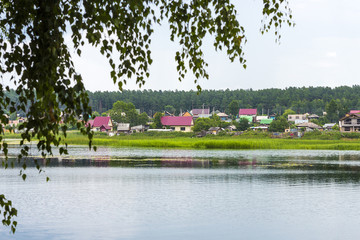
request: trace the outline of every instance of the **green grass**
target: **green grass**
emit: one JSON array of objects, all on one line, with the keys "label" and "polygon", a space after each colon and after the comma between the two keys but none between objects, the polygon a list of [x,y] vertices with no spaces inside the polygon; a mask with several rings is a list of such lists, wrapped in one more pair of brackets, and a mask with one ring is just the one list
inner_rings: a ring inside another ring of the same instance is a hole
[{"label": "green grass", "polygon": [[[238,136],[208,136],[201,138],[196,138],[193,133],[161,133],[139,134],[128,135],[109,137],[105,134],[101,133],[95,133],[94,138],[93,145],[98,146],[129,147],[166,148],[208,149],[294,149],[349,150],[360,150],[360,143],[359,134],[343,135],[337,132],[329,134],[322,134],[316,133],[304,135],[304,138],[286,139],[271,139],[269,134],[246,134]],[[88,138],[76,132],[69,132],[66,142],[70,145],[88,145]],[[6,138],[16,138],[21,136],[16,136],[12,135],[6,135]]]},{"label": "green grass", "polygon": [[[360,150],[360,140],[350,140],[346,139],[334,140],[308,139],[294,139],[246,138],[235,136],[223,136],[219,137],[215,136],[202,138],[176,137],[171,138],[167,137],[159,137],[139,135],[140,136],[122,136],[106,137],[94,136],[94,145],[101,146],[128,147],[144,147],[167,148],[178,148],[201,149],[306,149],[351,150]],[[86,138],[82,136],[71,136],[70,134],[67,140],[68,144],[89,144]]]}]

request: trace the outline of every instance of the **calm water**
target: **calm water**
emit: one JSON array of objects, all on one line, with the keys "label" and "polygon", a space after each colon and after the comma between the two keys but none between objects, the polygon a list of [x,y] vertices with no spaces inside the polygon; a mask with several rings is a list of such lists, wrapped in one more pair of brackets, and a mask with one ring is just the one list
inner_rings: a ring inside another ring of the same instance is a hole
[{"label": "calm water", "polygon": [[[354,151],[236,151],[158,150],[101,148],[96,154],[79,147],[71,150],[72,158],[53,159],[45,169],[47,173],[39,175],[33,166],[27,169],[28,178],[24,183],[18,175],[19,169],[0,170],[0,192],[13,201],[13,205],[18,209],[18,226],[16,234],[11,236],[8,229],[0,225],[0,239],[195,239],[359,239],[360,211],[360,152]],[[45,183],[46,175],[51,178],[51,182]],[[123,161],[130,156],[136,160]],[[108,159],[123,159],[118,161]]]}]

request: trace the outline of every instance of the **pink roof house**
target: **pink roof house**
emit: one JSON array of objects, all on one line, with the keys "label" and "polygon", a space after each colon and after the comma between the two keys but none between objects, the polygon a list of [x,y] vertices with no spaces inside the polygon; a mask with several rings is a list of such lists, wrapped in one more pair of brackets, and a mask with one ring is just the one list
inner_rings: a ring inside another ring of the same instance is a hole
[{"label": "pink roof house", "polygon": [[95,118],[91,123],[91,120],[88,122],[94,131],[100,131],[105,132],[114,130],[113,129],[113,124],[111,119],[112,118],[108,116],[106,117],[102,117],[98,116],[100,117],[95,117]]},{"label": "pink roof house", "polygon": [[243,115],[244,117],[244,115],[253,116],[257,115],[257,109],[240,109],[239,112],[239,116]]},{"label": "pink roof house", "polygon": [[360,113],[360,110],[350,110],[350,114],[356,114]]},{"label": "pink roof house", "polygon": [[165,116],[161,117],[161,122],[163,126],[169,127],[175,131],[191,132],[192,131],[191,127],[194,125],[193,118],[190,116]]}]

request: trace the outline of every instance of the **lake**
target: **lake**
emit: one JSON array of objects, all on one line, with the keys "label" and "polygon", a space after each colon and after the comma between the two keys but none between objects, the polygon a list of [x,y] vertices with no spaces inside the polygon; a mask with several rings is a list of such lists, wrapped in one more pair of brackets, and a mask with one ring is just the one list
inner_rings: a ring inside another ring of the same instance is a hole
[{"label": "lake", "polygon": [[[360,235],[358,228],[360,224],[360,151],[255,150],[251,151],[227,150],[171,150],[124,148],[99,148],[96,153],[90,152],[85,147],[71,147],[71,157],[53,157],[40,175],[32,165],[26,170],[28,176],[25,182],[18,176],[19,168],[0,170],[0,193],[4,193],[18,210],[18,227],[15,235],[9,234],[10,228],[0,227],[0,238],[25,239],[358,239]],[[10,149],[10,154],[15,154],[17,149]],[[48,182],[45,181],[47,175],[52,179]],[[33,157],[38,155],[34,150]]]}]

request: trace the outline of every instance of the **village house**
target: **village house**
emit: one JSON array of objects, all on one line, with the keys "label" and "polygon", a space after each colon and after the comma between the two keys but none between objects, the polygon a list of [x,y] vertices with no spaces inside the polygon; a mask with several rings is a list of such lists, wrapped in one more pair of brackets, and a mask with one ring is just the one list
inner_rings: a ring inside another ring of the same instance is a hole
[{"label": "village house", "polygon": [[318,120],[319,118],[319,116],[315,114],[312,114],[308,116],[308,119],[311,120]]},{"label": "village house", "polygon": [[323,129],[322,127],[314,123],[310,122],[305,122],[303,123],[298,124],[295,126],[299,129],[297,130],[305,129],[306,132],[317,130],[322,131]]},{"label": "village house", "polygon": [[221,130],[222,132],[222,128],[218,127],[211,127],[211,129],[210,127],[208,131],[209,133],[210,134],[217,135]]},{"label": "village house", "polygon": [[131,127],[131,132],[134,133],[145,132],[146,129],[147,131],[146,126],[142,125],[138,125],[136,126]]},{"label": "village house", "polygon": [[211,116],[209,107],[208,109],[193,109],[189,112],[191,113],[193,117],[197,118],[198,117],[209,117]]},{"label": "village house", "polygon": [[254,122],[257,114],[257,109],[239,109],[239,119],[244,118],[248,119],[249,123],[250,123]]},{"label": "village house", "polygon": [[130,133],[130,123],[118,123],[117,126],[117,133]]},{"label": "village house", "polygon": [[339,127],[341,132],[356,132],[360,131],[360,114],[346,114],[346,116],[345,116],[339,120]]},{"label": "village house", "polygon": [[307,123],[308,121],[307,114],[289,114],[288,117],[288,121],[291,121],[296,123],[294,124]]},{"label": "village house", "polygon": [[182,114],[182,116],[187,117],[191,117],[192,116],[190,112],[186,111],[186,112]]},{"label": "village house", "polygon": [[218,113],[217,116],[219,116],[220,120],[223,121],[227,121],[228,119],[228,115],[225,113]]},{"label": "village house", "polygon": [[261,122],[263,120],[269,119],[269,117],[267,116],[256,116],[255,118],[255,122]]},{"label": "village house", "polygon": [[194,122],[192,117],[174,116],[165,116],[161,117],[161,122],[163,126],[168,127],[173,130],[176,131],[188,132],[192,132],[192,126],[194,126]]},{"label": "village house", "polygon": [[109,132],[113,131],[113,124],[111,119],[112,118],[108,116],[106,117],[98,116],[97,118],[96,116],[94,120],[90,120],[89,119],[88,124],[92,129],[94,131]]},{"label": "village house", "polygon": [[323,125],[324,130],[328,130],[329,131],[333,130],[333,127],[337,124],[335,123],[328,123]]},{"label": "village house", "polygon": [[243,115],[245,116],[239,116],[239,118],[235,120],[238,122],[242,121],[240,120],[243,119],[247,119],[249,123],[252,123],[253,121],[253,116],[249,116]]},{"label": "village house", "polygon": [[240,115],[249,116],[256,116],[257,114],[257,109],[239,109],[239,117]]}]

